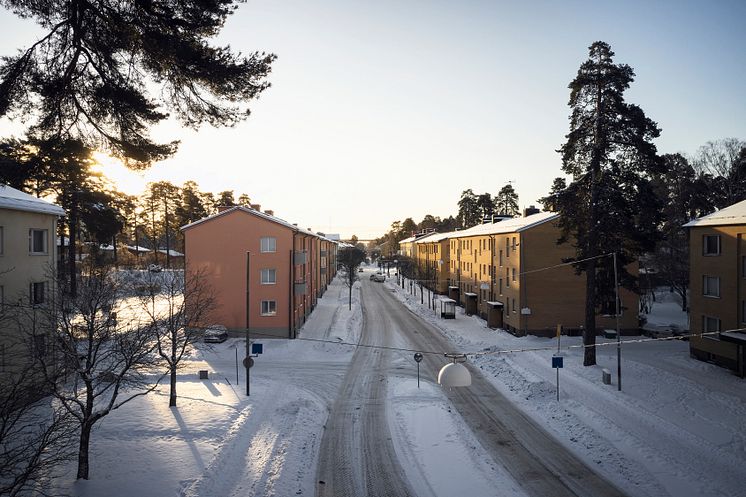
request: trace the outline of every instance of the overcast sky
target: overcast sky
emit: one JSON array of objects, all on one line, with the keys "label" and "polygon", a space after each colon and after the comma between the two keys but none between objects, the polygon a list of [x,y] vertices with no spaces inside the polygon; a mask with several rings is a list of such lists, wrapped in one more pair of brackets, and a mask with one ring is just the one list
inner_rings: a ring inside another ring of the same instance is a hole
[{"label": "overcast sky", "polygon": [[[107,172],[124,192],[139,193],[147,181],[166,179],[178,185],[191,178],[205,191],[231,190],[248,193],[253,201],[289,221],[314,230],[364,238],[381,236],[396,219],[455,215],[462,190],[494,193],[511,180],[524,208],[546,194],[554,177],[560,175],[560,156],[556,153],[568,130],[568,86],[594,40],[610,42],[617,61],[631,65],[637,76],[626,96],[663,128],[657,143],[660,152],[694,153],[705,141],[734,136],[746,140],[746,1],[549,1],[543,2],[384,0],[248,0],[228,22],[217,43],[242,52],[265,51],[279,55],[269,79],[273,85],[253,105],[250,120],[232,129],[203,128],[196,133],[168,123],[153,132],[157,139],[183,141],[178,154],[141,175],[124,174],[109,165]],[[39,34],[28,21],[19,21],[0,8],[0,55],[8,55],[34,41]],[[0,120],[0,137],[19,133],[19,124]]]}]

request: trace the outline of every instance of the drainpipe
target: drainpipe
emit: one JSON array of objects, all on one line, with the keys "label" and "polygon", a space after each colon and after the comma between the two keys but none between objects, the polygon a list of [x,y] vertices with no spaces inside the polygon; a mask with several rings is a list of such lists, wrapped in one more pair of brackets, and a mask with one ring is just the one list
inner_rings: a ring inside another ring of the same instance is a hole
[{"label": "drainpipe", "polygon": [[522,308],[528,307],[526,287],[525,263],[524,260],[524,242],[522,231],[519,235],[519,272],[520,280],[519,278],[521,300],[519,308],[519,314],[523,327],[524,336],[527,334],[528,323],[529,315],[522,315]]},{"label": "drainpipe", "polygon": [[293,324],[293,305],[294,283],[294,256],[293,249],[289,249],[289,294],[288,325],[288,332],[289,338],[296,338],[294,329]]}]

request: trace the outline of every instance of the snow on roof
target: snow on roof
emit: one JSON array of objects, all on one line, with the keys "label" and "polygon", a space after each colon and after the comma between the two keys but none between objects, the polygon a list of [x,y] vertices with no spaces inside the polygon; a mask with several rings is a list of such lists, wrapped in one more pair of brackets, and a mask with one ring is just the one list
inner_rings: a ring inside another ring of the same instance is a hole
[{"label": "snow on roof", "polygon": [[402,240],[398,243],[409,243],[414,241],[418,238],[416,236],[412,236],[410,237]]},{"label": "snow on roof", "polygon": [[126,246],[126,248],[132,251],[137,252],[151,252],[151,249],[135,245],[136,246],[129,246],[130,245]]},{"label": "snow on roof", "polygon": [[538,225],[557,219],[560,214],[551,212],[541,212],[524,217],[519,217],[508,219],[494,223],[480,224],[465,230],[450,233],[448,238],[461,238],[473,236],[487,235],[518,232],[524,231]]},{"label": "snow on roof", "polygon": [[159,254],[160,253],[167,254],[173,257],[182,257],[185,255],[184,254],[175,250],[171,249],[168,250],[164,249],[158,249]]},{"label": "snow on roof", "polygon": [[[317,238],[324,238],[310,230],[300,228],[296,225],[288,222],[284,220],[257,210],[242,206],[235,206],[220,212],[181,227],[181,231],[184,231],[204,222],[212,220],[236,211],[241,211],[264,219],[286,227],[297,232],[313,236]],[[335,241],[330,239],[329,239],[329,241]]]},{"label": "snow on roof", "polygon": [[430,243],[439,242],[447,238],[451,238],[454,233],[461,233],[456,231],[441,233],[433,233],[419,239],[414,242],[418,244],[423,243]]},{"label": "snow on roof", "polygon": [[30,212],[34,212],[59,216],[64,216],[65,212],[61,207],[41,199],[28,194],[4,184],[0,184],[0,208]]},{"label": "snow on roof", "polygon": [[684,227],[707,226],[746,224],[746,200],[744,200],[713,213],[693,220],[685,224]]}]

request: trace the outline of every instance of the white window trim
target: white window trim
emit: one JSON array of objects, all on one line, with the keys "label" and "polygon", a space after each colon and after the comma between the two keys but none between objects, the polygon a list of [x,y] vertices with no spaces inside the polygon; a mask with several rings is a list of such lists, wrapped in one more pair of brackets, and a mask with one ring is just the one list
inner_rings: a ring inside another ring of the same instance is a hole
[{"label": "white window trim", "polygon": [[[703,256],[708,257],[712,257],[721,255],[722,248],[721,243],[721,239],[720,235],[704,234],[706,235],[702,235],[702,244],[703,242],[702,252]],[[707,243],[706,241],[708,237],[715,237],[717,241],[717,252],[707,252]]]},{"label": "white window trim", "polygon": [[[720,278],[716,276],[702,275],[702,294],[704,297],[715,298],[721,298],[720,285]],[[716,287],[716,294],[710,293],[706,293],[711,290],[707,284],[708,279],[716,280],[717,284]]]},{"label": "white window trim", "polygon": [[[266,269],[261,269],[260,276],[260,281],[262,285],[272,285],[276,284],[277,278],[276,273],[276,269],[270,268],[264,268]],[[267,280],[269,280],[269,274],[273,275],[273,281],[265,281],[264,274],[265,276],[265,270],[267,275]]]},{"label": "white window trim", "polygon": [[[719,333],[721,331],[722,323],[720,319],[716,317],[712,316],[704,315],[702,317],[702,332],[705,333],[713,333],[717,332]],[[717,330],[708,330],[706,325],[708,319],[712,319],[717,321]]]},{"label": "white window trim", "polygon": [[[267,236],[269,237],[260,237],[260,253],[276,253],[276,237]],[[272,245],[271,249],[268,247],[265,251],[265,242],[266,240],[268,245]]]},{"label": "white window trim", "polygon": [[[277,302],[274,300],[262,300],[261,303],[262,308],[261,309],[261,316],[276,316],[277,314]],[[271,306],[268,304],[273,303],[274,305],[274,311],[270,311],[264,312],[264,308],[266,302],[268,310]]]},{"label": "white window trim", "polygon": [[[48,237],[49,229],[29,228],[29,255],[49,255],[49,242]],[[43,251],[39,252],[33,250],[33,233],[39,231],[44,232],[43,245]]]}]

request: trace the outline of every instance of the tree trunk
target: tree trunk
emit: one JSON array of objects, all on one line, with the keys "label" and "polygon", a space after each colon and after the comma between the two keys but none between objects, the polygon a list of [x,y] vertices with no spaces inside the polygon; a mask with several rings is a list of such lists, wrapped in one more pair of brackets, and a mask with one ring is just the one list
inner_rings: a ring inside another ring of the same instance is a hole
[{"label": "tree trunk", "polygon": [[176,386],[177,377],[176,366],[174,363],[170,368],[170,388],[169,407],[175,407],[177,399]]},{"label": "tree trunk", "polygon": [[89,479],[89,447],[92,425],[88,423],[83,423],[81,427],[78,458],[78,462],[77,479]]},{"label": "tree trunk", "polygon": [[76,256],[75,245],[77,221],[77,196],[75,192],[72,192],[71,197],[71,204],[70,215],[68,225],[69,229],[68,230],[69,239],[68,248],[68,259],[69,287],[70,294],[74,299],[77,295],[76,266],[75,260]]},{"label": "tree trunk", "polygon": [[349,286],[349,295],[348,306],[348,310],[351,310],[351,304],[352,286],[352,282]]}]

